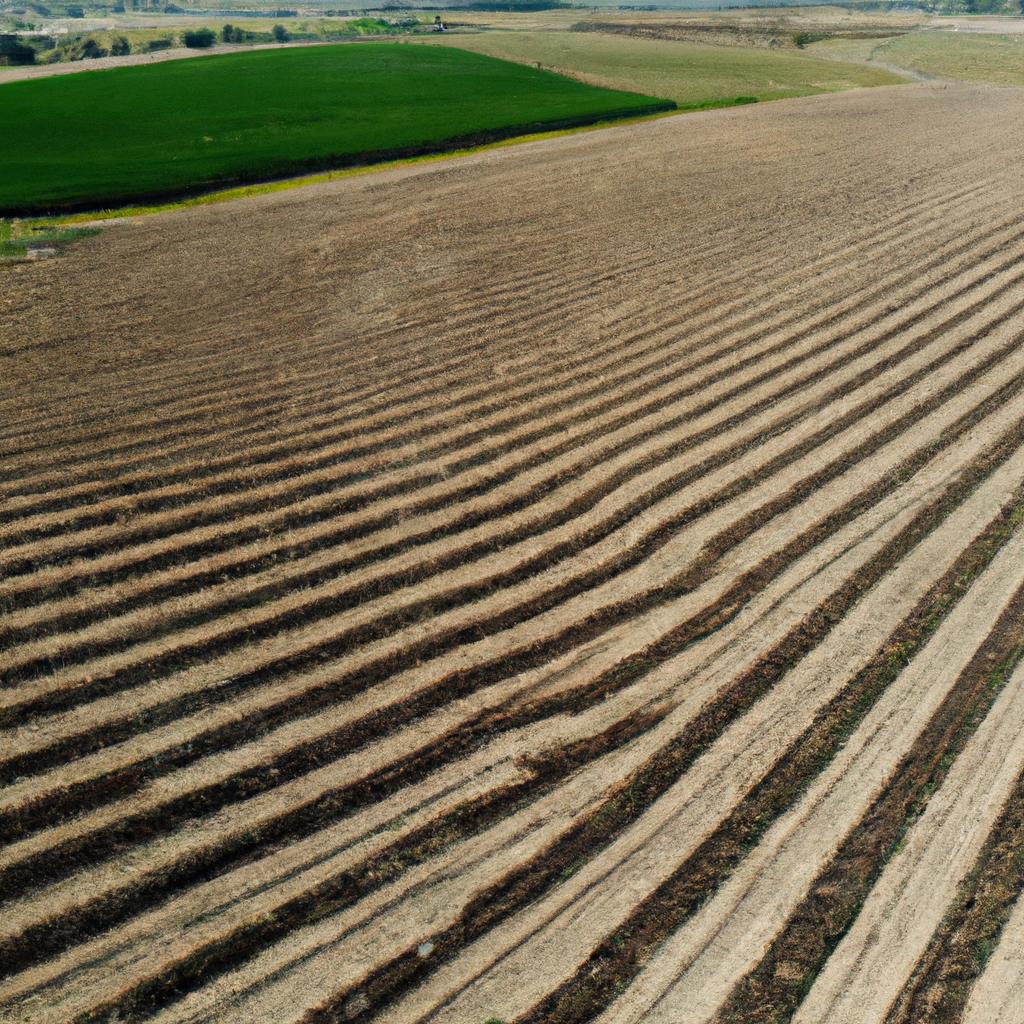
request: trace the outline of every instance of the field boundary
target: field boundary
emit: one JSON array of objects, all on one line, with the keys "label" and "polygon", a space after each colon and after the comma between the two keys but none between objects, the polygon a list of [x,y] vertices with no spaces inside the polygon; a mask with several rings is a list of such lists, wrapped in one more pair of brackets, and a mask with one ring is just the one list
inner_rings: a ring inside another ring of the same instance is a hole
[{"label": "field boundary", "polygon": [[[420,145],[364,152],[348,157],[297,161],[293,169],[300,177],[274,178],[246,183],[242,179],[228,178],[196,188],[162,190],[125,198],[125,207],[112,207],[95,213],[95,206],[87,200],[49,207],[0,207],[0,219],[30,218],[49,225],[74,223],[62,215],[89,214],[84,220],[96,220],[151,213],[260,194],[329,181],[352,172],[370,173],[425,160],[467,155],[514,141],[528,141],[621,123],[631,123],[684,111],[673,101],[654,98],[654,102],[644,107],[628,108],[619,113],[604,112],[544,123],[528,123],[478,132]],[[695,109],[707,109],[757,102],[750,97],[737,97],[731,101],[720,101]],[[141,206],[127,206],[136,201]]]},{"label": "field boundary", "polygon": [[554,126],[540,130],[517,129],[504,133],[503,137],[473,143],[463,136],[441,144],[448,148],[438,148],[412,155],[381,155],[370,162],[353,163],[298,175],[183,194],[176,198],[166,196],[123,207],[84,208],[49,214],[0,210],[0,225],[15,219],[22,220],[28,231],[45,231],[58,226],[93,225],[135,217],[154,215],[323,184],[358,176],[400,169],[418,164],[466,157],[507,147],[622,126],[628,126],[680,115],[763,102],[747,96],[738,96],[730,99],[683,105],[664,101],[672,107],[645,114],[600,115],[570,126]]}]

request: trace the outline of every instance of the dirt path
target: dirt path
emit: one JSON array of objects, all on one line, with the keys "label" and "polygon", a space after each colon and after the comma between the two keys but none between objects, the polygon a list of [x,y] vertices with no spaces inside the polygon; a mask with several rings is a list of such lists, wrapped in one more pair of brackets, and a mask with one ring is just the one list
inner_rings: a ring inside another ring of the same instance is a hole
[{"label": "dirt path", "polygon": [[1024,18],[1011,16],[989,16],[957,17],[937,17],[932,19],[930,27],[941,30],[957,32],[1003,34],[1017,34],[1024,33]]},{"label": "dirt path", "polygon": [[[856,966],[899,946],[901,986],[994,819],[970,794],[1017,771],[993,755],[1020,702],[978,690],[976,662],[1014,654],[998,629],[1020,586],[1024,464],[1024,234],[1019,221],[1023,96],[1015,90],[915,85],[695,115],[530,144],[235,203],[113,224],[55,261],[5,269],[0,338],[0,679],[0,1021],[462,1021],[708,1020],[760,980],[765,950],[783,948],[827,874],[870,863],[862,910],[812,988],[799,956],[781,973],[812,992],[800,1014],[820,1020],[850,999],[882,1024],[886,992]],[[842,859],[880,799],[891,818],[900,786],[918,786],[925,821],[980,822],[965,846],[942,839]],[[938,738],[948,751],[933,795],[920,779],[935,722],[975,708],[976,716]],[[909,894],[941,859],[953,866],[921,916]],[[990,971],[979,990],[991,1006],[1009,982]],[[788,990],[767,986],[765,1012],[781,1010]]]}]

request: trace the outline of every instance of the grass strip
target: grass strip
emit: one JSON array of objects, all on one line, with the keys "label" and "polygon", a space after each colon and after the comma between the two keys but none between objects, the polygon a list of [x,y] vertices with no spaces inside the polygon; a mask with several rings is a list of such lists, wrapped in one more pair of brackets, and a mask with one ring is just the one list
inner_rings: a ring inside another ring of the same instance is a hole
[{"label": "grass strip", "polygon": [[30,258],[31,250],[39,248],[52,249],[59,253],[76,240],[98,234],[98,229],[89,227],[62,227],[55,225],[37,225],[32,223],[14,222],[0,219],[0,267],[7,262],[19,262]]}]

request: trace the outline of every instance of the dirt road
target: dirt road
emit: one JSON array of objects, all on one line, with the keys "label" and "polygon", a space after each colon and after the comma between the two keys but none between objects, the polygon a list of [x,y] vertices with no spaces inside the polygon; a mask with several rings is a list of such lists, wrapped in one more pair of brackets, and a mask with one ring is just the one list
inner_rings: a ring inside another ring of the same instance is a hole
[{"label": "dirt road", "polygon": [[959,1021],[985,961],[963,950],[1002,948],[970,1007],[1006,1007],[1016,981],[998,935],[1021,933],[1012,847],[1024,806],[1024,667],[1024,180],[1024,91],[920,84],[699,114],[553,139],[238,202],[118,223],[53,260],[0,271],[0,778],[0,1022],[320,1022],[845,1021],[912,1024],[924,1002]]}]

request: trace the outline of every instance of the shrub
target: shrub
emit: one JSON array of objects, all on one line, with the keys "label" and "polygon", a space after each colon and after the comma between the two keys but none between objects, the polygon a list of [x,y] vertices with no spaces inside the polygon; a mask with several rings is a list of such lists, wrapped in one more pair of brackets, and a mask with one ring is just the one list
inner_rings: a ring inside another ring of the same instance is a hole
[{"label": "shrub", "polygon": [[125,56],[131,53],[131,49],[129,41],[125,36],[115,36],[111,42],[110,51],[110,56]]},{"label": "shrub", "polygon": [[145,45],[146,52],[152,52],[172,48],[173,42],[170,38],[159,38],[157,39],[149,40]]},{"label": "shrub", "polygon": [[279,43],[287,42],[290,37],[286,28],[280,24],[275,24],[271,30],[273,39]]},{"label": "shrub", "polygon": [[93,38],[87,38],[81,45],[79,53],[71,59],[95,59],[107,56],[108,52]]},{"label": "shrub", "polygon": [[799,32],[792,35],[791,38],[795,46],[801,49],[810,44],[830,38],[828,33]]},{"label": "shrub", "polygon": [[245,34],[241,28],[226,23],[221,30],[221,38],[224,43],[239,43],[244,40]]},{"label": "shrub", "polygon": [[36,54],[34,49],[21,43],[16,35],[0,35],[0,66],[7,65],[26,65],[35,63]]},{"label": "shrub", "polygon": [[66,16],[72,18],[84,18],[85,15],[84,8],[80,6],[68,6],[66,9]]},{"label": "shrub", "polygon": [[212,46],[217,39],[213,31],[207,28],[199,28],[201,29],[189,30],[184,32],[182,37],[184,45],[189,48],[208,48]]}]

